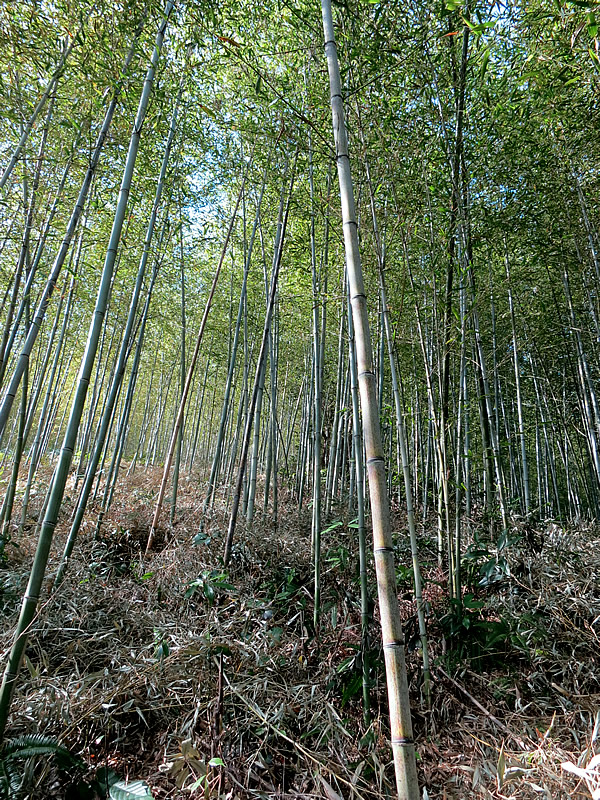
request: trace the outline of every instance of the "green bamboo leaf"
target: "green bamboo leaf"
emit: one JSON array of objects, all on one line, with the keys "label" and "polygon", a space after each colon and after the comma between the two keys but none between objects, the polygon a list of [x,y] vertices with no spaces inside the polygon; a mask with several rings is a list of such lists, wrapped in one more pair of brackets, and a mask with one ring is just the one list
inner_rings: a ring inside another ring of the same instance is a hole
[{"label": "green bamboo leaf", "polygon": [[497,773],[498,787],[499,791],[503,786],[505,773],[506,761],[504,753],[504,744],[502,744],[498,760],[497,769]]},{"label": "green bamboo leaf", "polygon": [[483,52],[482,58],[482,62],[479,75],[481,82],[484,79],[488,64],[490,56],[490,48],[487,46]]},{"label": "green bamboo leaf", "polygon": [[215,114],[208,106],[201,104],[200,103],[197,107],[214,119],[216,119],[216,115]]},{"label": "green bamboo leaf", "polygon": [[339,527],[343,526],[343,521],[339,520],[334,522],[326,528],[321,531],[321,534],[329,533]]}]

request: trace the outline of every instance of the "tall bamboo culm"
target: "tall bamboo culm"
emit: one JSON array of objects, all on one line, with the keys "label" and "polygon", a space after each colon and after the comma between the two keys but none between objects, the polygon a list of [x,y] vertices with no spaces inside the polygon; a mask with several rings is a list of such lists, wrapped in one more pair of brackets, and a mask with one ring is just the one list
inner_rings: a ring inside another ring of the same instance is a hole
[{"label": "tall bamboo culm", "polygon": [[405,646],[398,606],[388,495],[380,429],[379,413],[366,300],[359,250],[358,236],[339,68],[332,17],[331,0],[321,0],[325,45],[328,66],[335,146],[341,199],[344,239],[352,316],[354,323],[358,370],[373,530],[375,562],[389,700],[391,732],[398,796],[401,800],[419,800],[419,793],[405,660]]}]

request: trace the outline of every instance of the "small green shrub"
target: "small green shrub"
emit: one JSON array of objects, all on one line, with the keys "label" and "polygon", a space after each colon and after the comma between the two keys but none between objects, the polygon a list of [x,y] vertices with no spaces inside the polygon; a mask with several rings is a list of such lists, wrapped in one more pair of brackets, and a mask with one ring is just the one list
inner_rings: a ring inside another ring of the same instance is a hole
[{"label": "small green shrub", "polygon": [[211,607],[219,595],[225,593],[236,590],[235,588],[229,581],[228,574],[221,570],[204,570],[199,577],[189,583],[184,595],[188,600],[198,593],[202,594]]},{"label": "small green shrub", "polygon": [[448,609],[439,621],[448,643],[450,653],[461,660],[465,658],[478,662],[481,667],[485,663],[492,663],[498,660],[504,661],[507,649],[511,643],[512,628],[509,622],[501,617],[491,618],[486,614],[486,605],[484,601],[478,600],[471,594],[467,594],[459,601],[452,598]]}]

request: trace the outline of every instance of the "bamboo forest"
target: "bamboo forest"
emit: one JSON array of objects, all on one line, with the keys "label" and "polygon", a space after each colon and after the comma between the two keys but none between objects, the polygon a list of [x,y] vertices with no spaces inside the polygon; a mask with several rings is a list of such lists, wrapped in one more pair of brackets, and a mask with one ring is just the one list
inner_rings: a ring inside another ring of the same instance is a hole
[{"label": "bamboo forest", "polygon": [[478,800],[600,798],[600,1],[596,0],[108,0],[3,0],[0,4],[0,485],[0,800],[182,800]]}]

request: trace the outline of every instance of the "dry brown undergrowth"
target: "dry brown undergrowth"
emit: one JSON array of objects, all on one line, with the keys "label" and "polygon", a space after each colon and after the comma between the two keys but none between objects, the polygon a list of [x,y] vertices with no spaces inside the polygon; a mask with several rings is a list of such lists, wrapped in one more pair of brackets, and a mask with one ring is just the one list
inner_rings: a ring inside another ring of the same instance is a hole
[{"label": "dry brown undergrowth", "polygon": [[[324,536],[324,607],[320,640],[315,639],[312,624],[309,512],[298,513],[289,499],[282,498],[278,528],[259,518],[251,532],[239,527],[233,564],[224,577],[218,563],[226,521],[222,507],[208,520],[202,545],[190,543],[198,530],[201,495],[196,479],[182,482],[176,525],[157,540],[157,547],[141,567],[140,557],[149,525],[159,473],[139,471],[123,485],[98,541],[93,541],[93,522],[86,523],[64,585],[44,601],[33,630],[8,735],[39,730],[57,735],[93,766],[108,765],[122,776],[147,779],[157,798],[325,797],[331,800],[393,795],[393,774],[386,738],[385,697],[380,668],[373,687],[373,720],[366,730],[361,718],[360,691],[352,692],[361,624],[355,576],[355,532],[344,524]],[[420,657],[414,641],[414,605],[401,582],[400,595],[406,620],[420,772],[425,798],[589,798],[598,786],[595,755],[599,745],[598,624],[600,620],[600,531],[591,525],[568,529],[546,524],[543,552],[534,554],[524,543],[508,558],[514,574],[482,593],[489,620],[507,620],[517,634],[481,661],[454,663],[438,619],[447,610],[443,573],[424,556],[434,674],[432,711],[424,710],[420,696]],[[3,569],[4,624],[1,645],[4,656],[35,545],[32,528]],[[48,768],[40,773],[32,798],[62,797],[65,790]],[[56,552],[49,573],[54,571],[68,521],[67,512],[57,532]],[[397,522],[400,563],[409,563],[399,514]],[[378,639],[375,620],[371,639],[376,656]],[[198,580],[195,593],[185,598],[193,580]],[[225,766],[208,766],[210,759],[221,759]],[[188,789],[206,775],[194,793]]]}]

